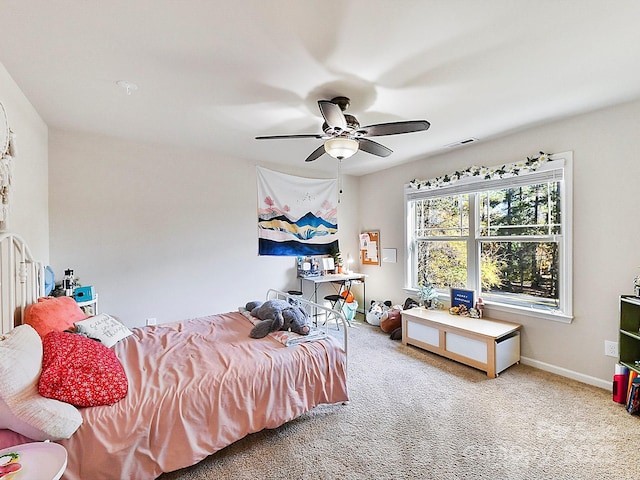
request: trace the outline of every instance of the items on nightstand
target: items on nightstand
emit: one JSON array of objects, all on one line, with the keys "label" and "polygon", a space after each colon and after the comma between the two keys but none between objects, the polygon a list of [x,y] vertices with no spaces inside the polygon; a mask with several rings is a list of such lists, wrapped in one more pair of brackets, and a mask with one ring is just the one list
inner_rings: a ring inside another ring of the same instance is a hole
[{"label": "items on nightstand", "polygon": [[93,286],[77,286],[74,291],[74,298],[81,309],[88,315],[93,316],[98,315],[98,295],[96,294]]},{"label": "items on nightstand", "polygon": [[64,273],[63,286],[65,296],[73,296],[73,292],[75,285],[74,270],[70,269],[66,269]]},{"label": "items on nightstand", "polygon": [[84,286],[82,287],[77,287],[74,291],[74,297],[77,302],[84,302],[93,300],[95,295],[93,286]]},{"label": "items on nightstand", "polygon": [[98,315],[99,311],[98,310],[98,294],[92,291],[92,295],[91,299],[86,299],[88,300],[81,301],[76,297],[75,299],[78,305],[87,315],[92,316]]}]

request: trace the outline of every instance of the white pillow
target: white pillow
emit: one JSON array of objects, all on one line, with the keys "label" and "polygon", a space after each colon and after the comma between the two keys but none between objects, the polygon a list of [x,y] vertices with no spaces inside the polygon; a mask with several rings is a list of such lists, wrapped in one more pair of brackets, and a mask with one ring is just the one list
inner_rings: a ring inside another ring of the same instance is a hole
[{"label": "white pillow", "polygon": [[110,348],[119,341],[133,334],[127,327],[116,319],[107,314],[103,313],[75,323],[76,331],[91,338],[97,339],[104,345]]},{"label": "white pillow", "polygon": [[28,325],[21,325],[0,337],[0,428],[7,428],[37,441],[68,438],[79,428],[83,420],[77,408],[69,404],[41,396],[38,392],[38,383],[40,375],[43,352],[41,339],[35,329]]}]

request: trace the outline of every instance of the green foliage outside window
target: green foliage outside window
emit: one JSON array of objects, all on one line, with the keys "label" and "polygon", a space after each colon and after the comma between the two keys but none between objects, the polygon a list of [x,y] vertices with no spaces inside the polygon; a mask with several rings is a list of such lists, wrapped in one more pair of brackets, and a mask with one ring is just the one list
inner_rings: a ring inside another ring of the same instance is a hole
[{"label": "green foliage outside window", "polygon": [[[468,248],[479,248],[479,271],[482,296],[496,294],[509,303],[509,296],[522,295],[541,300],[524,300],[553,308],[558,305],[559,263],[558,244],[553,235],[560,235],[560,182],[549,182],[540,184],[469,194],[416,200],[414,205],[415,217],[415,234],[417,250],[417,274],[419,279],[425,278],[438,289],[468,286]],[[477,203],[477,236],[470,229],[470,199],[471,195]]]}]

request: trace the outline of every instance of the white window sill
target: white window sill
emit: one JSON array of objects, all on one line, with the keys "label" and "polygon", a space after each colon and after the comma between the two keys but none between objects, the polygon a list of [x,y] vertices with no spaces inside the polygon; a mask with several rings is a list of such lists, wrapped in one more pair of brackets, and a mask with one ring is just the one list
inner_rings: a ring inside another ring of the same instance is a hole
[{"label": "white window sill", "polygon": [[572,323],[573,316],[558,312],[547,311],[536,309],[495,303],[489,302],[485,302],[485,310],[490,318],[492,310],[520,316],[525,316],[533,318],[540,319],[568,324]]},{"label": "white window sill", "polygon": [[[491,311],[500,312],[514,315],[523,316],[568,324],[572,323],[573,316],[558,312],[548,311],[530,308],[496,303],[488,301],[485,301],[485,312],[486,316],[491,317]],[[404,291],[413,298],[417,298],[418,290],[404,287]],[[448,295],[440,294],[438,298],[441,302],[449,304],[450,300]]]}]

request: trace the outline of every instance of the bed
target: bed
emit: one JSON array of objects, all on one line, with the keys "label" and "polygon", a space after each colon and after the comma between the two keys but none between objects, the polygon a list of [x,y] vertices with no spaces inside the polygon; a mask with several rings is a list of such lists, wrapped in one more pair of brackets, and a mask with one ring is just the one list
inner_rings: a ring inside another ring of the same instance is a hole
[{"label": "bed", "polygon": [[[73,480],[126,478],[153,479],[161,474],[192,465],[249,434],[267,428],[275,428],[322,404],[339,404],[348,402],[347,373],[347,324],[343,314],[295,297],[304,309],[329,313],[340,319],[343,325],[338,339],[326,331],[318,339],[286,346],[282,338],[272,334],[259,340],[248,337],[253,323],[240,311],[148,327],[130,329],[132,333],[111,347],[126,374],[129,391],[116,404],[78,408],[83,424],[68,438],[53,440],[67,449],[68,465],[63,478]],[[12,325],[3,324],[3,333],[21,323],[26,305],[36,300],[42,286],[42,269],[31,257],[25,244],[16,235],[0,235],[3,284],[15,283],[18,288],[2,290],[3,320],[6,311],[11,313]],[[8,429],[0,429],[0,449],[33,440]],[[265,298],[290,298],[286,293],[270,289]],[[32,266],[25,272],[20,263]]]}]

